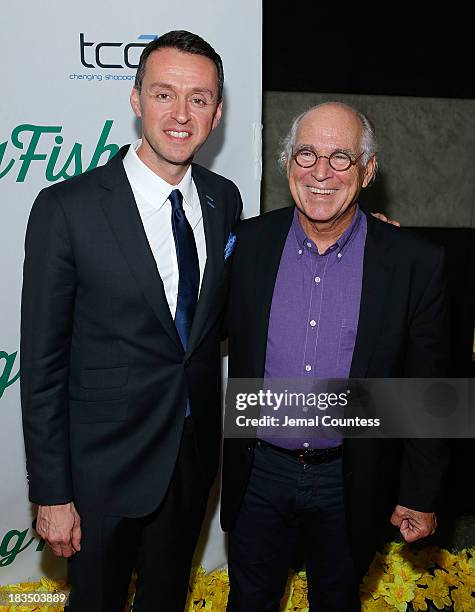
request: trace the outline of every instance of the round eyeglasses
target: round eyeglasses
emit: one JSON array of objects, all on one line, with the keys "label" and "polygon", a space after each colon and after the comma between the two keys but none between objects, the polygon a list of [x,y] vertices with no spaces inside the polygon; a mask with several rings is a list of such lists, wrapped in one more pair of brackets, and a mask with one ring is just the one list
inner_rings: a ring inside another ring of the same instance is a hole
[{"label": "round eyeglasses", "polygon": [[298,165],[304,168],[312,168],[321,157],[328,159],[328,162],[331,168],[336,171],[346,171],[360,159],[364,153],[362,153],[354,159],[346,152],[337,150],[328,155],[319,155],[311,149],[307,148],[301,148],[293,152],[292,157]]}]

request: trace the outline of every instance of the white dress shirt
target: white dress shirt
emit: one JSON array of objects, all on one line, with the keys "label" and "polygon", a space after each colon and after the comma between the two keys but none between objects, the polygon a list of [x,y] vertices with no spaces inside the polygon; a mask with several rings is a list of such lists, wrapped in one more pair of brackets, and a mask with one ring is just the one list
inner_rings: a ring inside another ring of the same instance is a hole
[{"label": "white dress shirt", "polygon": [[176,185],[171,185],[157,175],[141,161],[136,152],[141,144],[141,138],[131,145],[123,160],[124,168],[131,186],[146,235],[164,286],[166,298],[173,318],[176,310],[179,278],[179,274],[176,251],[171,222],[171,204],[168,198],[172,190],[179,189],[183,196],[183,208],[187,219],[190,224],[194,234],[198,255],[200,274],[200,289],[206,260],[206,248],[203,219],[198,193],[191,174],[191,166],[187,171],[180,183]]}]

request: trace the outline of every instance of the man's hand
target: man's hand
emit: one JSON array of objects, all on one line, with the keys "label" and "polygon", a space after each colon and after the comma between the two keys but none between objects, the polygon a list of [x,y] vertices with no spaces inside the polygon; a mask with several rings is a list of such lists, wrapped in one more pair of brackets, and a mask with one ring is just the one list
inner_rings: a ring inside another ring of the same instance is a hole
[{"label": "man's hand", "polygon": [[410,509],[400,505],[397,505],[391,517],[391,524],[398,527],[403,537],[406,542],[413,542],[433,534],[436,531],[437,521],[435,513],[426,513]]},{"label": "man's hand", "polygon": [[371,213],[374,217],[381,221],[386,222],[395,226],[400,227],[400,223],[398,221],[389,219],[387,216],[382,213],[376,212],[378,213]]},{"label": "man's hand", "polygon": [[50,546],[56,556],[70,557],[80,550],[81,533],[80,522],[80,517],[76,510],[73,501],[66,504],[46,506],[39,506],[36,525],[36,531]]}]

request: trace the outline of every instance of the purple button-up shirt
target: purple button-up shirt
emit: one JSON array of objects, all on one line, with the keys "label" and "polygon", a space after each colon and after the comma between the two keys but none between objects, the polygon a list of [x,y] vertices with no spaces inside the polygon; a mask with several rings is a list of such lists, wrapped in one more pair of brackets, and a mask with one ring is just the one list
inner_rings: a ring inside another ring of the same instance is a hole
[{"label": "purple button-up shirt", "polygon": [[[265,368],[265,379],[348,378],[354,349],[359,315],[363,270],[363,260],[367,226],[366,216],[357,205],[352,222],[335,244],[329,247],[323,254],[319,254],[315,243],[305,235],[298,219],[297,208],[284,246],[273,294],[268,332]],[[319,437],[310,429],[296,431],[296,438],[287,429],[285,437],[272,437],[273,428],[259,428],[258,437],[284,448],[319,448],[339,445],[341,440]],[[280,409],[279,417],[282,421],[286,413]]]}]

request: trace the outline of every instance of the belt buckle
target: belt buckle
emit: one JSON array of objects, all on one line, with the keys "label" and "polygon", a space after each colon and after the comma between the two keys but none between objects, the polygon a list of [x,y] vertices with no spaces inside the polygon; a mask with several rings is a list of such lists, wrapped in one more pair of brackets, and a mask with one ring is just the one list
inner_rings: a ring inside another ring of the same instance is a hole
[{"label": "belt buckle", "polygon": [[298,456],[299,463],[304,464],[308,464],[309,462],[307,458],[312,456],[312,450],[310,449],[304,449],[299,451]]}]

